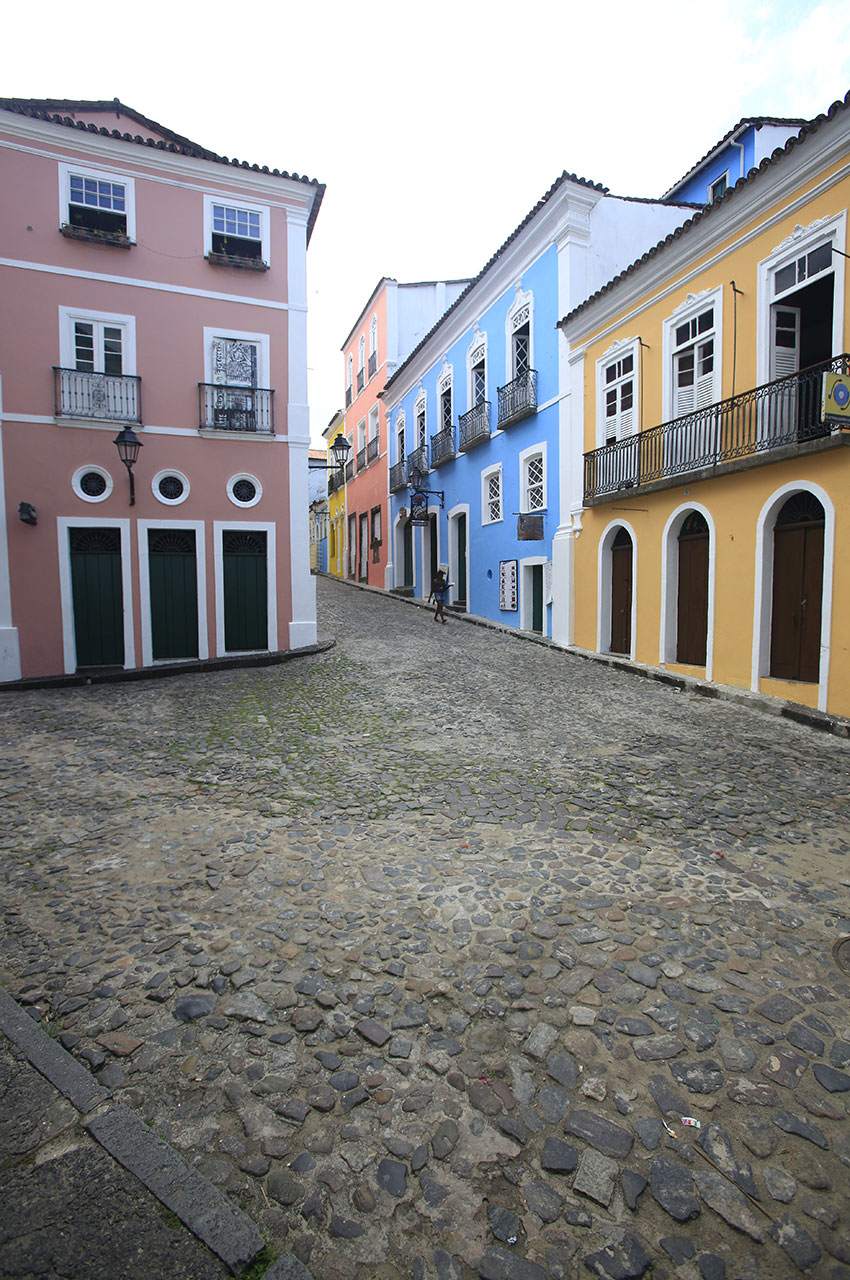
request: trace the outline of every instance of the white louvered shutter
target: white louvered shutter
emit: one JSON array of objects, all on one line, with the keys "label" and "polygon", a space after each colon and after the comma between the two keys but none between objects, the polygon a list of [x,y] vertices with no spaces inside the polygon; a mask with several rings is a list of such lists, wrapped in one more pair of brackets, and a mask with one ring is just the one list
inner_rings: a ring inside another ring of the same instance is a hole
[{"label": "white louvered shutter", "polygon": [[798,307],[773,306],[772,313],[771,353],[771,380],[794,374],[799,370],[800,346],[800,327],[801,313]]}]

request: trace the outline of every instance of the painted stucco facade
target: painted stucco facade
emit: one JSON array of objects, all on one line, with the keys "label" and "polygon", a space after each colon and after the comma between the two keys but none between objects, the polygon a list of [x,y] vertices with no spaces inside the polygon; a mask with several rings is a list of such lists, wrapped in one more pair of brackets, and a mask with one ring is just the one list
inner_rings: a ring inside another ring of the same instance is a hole
[{"label": "painted stucco facade", "polygon": [[850,202],[850,109],[845,101],[797,133],[780,151],[669,240],[561,321],[569,367],[575,454],[582,453],[582,468],[571,477],[572,567],[556,577],[555,589],[564,602],[556,640],[845,716],[850,715],[850,568],[839,550],[847,542],[850,517],[850,439],[846,426],[823,418],[825,375],[848,379],[847,215]]},{"label": "painted stucco facade", "polygon": [[346,479],[346,509],[345,576],[383,588],[390,585],[388,526],[388,444],[386,412],[380,396],[386,382],[404,358],[458,296],[468,281],[428,282],[407,285],[385,277],[377,285],[342,347],[345,383],[345,434],[352,447]]},{"label": "painted stucco facade", "polygon": [[[306,246],[323,190],[317,183],[219,158],[118,103],[21,102],[0,99],[0,160],[4,197],[0,219],[0,289],[16,303],[3,309],[0,364],[4,546],[0,547],[0,680],[68,673],[87,667],[141,667],[164,661],[299,648],[316,640],[315,593],[309,570],[307,475],[309,432],[306,380]],[[135,504],[130,507],[128,476],[112,441],[124,427],[135,433],[142,445],[134,470]],[[250,592],[251,628],[233,625],[239,592]],[[36,524],[17,518],[21,501],[35,508]]]},{"label": "painted stucco facade", "polygon": [[334,467],[332,447],[339,435],[345,433],[344,413],[340,410],[332,417],[322,436],[327,441],[326,466],[335,469],[326,471],[328,499],[328,550],[326,570],[332,575],[341,578],[345,576],[346,485]]},{"label": "painted stucco facade", "polygon": [[560,520],[564,365],[556,325],[568,299],[581,300],[635,254],[684,221],[689,209],[659,201],[629,201],[610,195],[605,188],[565,173],[560,177],[388,383],[383,396],[390,418],[391,586],[427,599],[433,574],[439,563],[448,567],[450,602],[457,608],[521,629],[552,635],[552,548]]}]

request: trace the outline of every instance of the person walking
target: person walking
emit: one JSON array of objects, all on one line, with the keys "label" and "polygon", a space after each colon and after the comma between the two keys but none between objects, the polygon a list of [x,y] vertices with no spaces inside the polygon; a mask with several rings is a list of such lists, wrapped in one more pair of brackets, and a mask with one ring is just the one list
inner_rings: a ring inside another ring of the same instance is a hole
[{"label": "person walking", "polygon": [[445,624],[447,620],[444,610],[444,605],[448,589],[451,584],[446,581],[444,572],[441,568],[433,578],[428,603],[433,598],[435,602],[435,608],[434,621],[440,621]]}]

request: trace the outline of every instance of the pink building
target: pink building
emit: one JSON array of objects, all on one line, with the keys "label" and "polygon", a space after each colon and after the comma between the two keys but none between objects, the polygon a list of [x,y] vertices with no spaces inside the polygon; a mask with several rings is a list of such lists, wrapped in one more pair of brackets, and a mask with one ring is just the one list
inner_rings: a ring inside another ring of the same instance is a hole
[{"label": "pink building", "polygon": [[[0,289],[4,302],[0,327],[0,681],[297,649],[316,641],[315,590],[309,567],[307,479],[306,249],[325,188],[313,180],[215,155],[114,100],[110,102],[0,99]],[[125,469],[116,441],[141,442],[135,467]]]},{"label": "pink building", "polygon": [[345,380],[345,433],[352,450],[346,472],[345,501],[347,510],[344,563],[346,576],[384,588],[391,586],[388,578],[389,542],[385,534],[388,512],[388,443],[385,408],[379,397],[389,377],[465,288],[469,280],[400,284],[393,279],[381,278],[343,345]]}]

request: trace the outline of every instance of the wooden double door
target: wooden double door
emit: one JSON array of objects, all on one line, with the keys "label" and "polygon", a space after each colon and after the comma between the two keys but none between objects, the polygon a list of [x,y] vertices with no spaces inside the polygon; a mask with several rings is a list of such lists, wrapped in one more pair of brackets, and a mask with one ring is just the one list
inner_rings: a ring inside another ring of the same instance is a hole
[{"label": "wooden double door", "polygon": [[780,510],[774,530],[774,560],[772,594],[770,675],[779,679],[818,683],[820,672],[825,515],[822,504],[809,492],[801,492],[789,499]]}]

